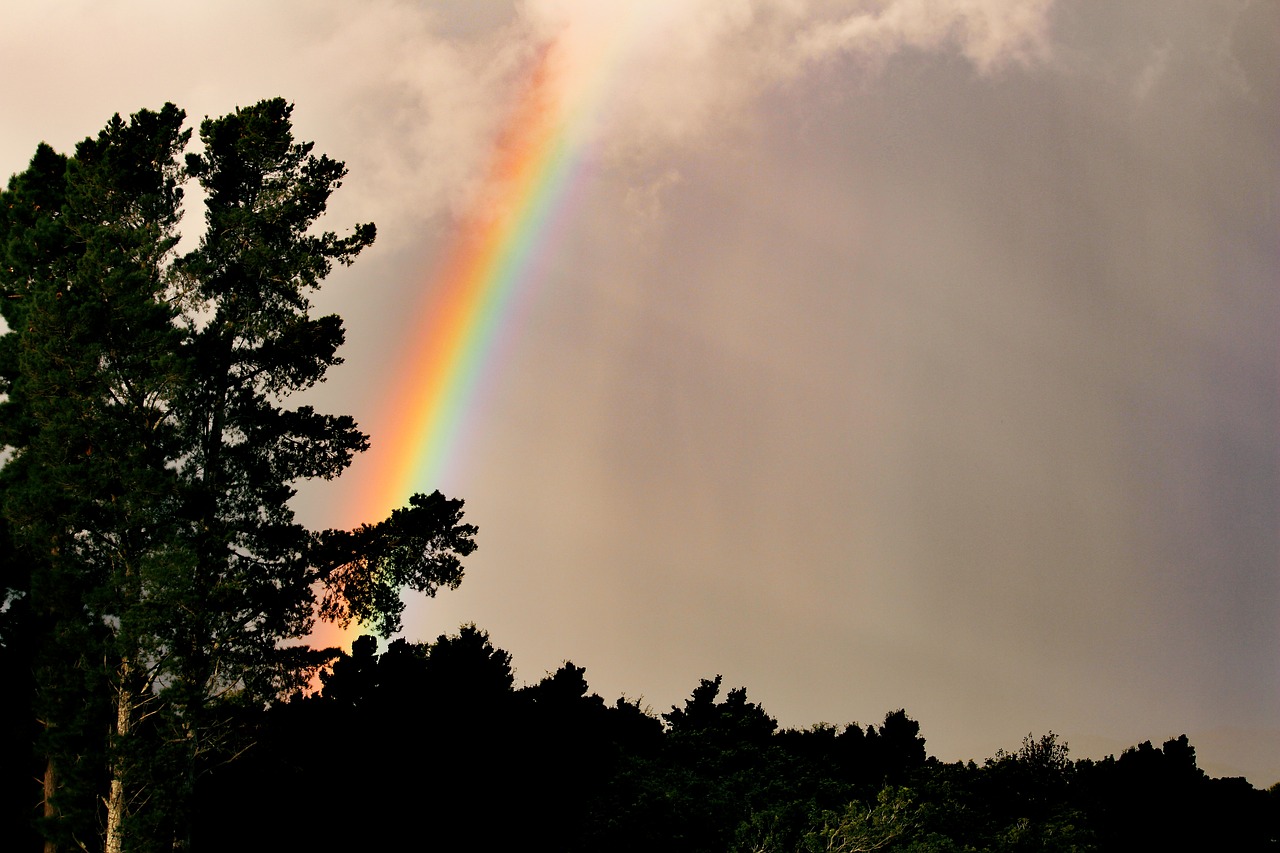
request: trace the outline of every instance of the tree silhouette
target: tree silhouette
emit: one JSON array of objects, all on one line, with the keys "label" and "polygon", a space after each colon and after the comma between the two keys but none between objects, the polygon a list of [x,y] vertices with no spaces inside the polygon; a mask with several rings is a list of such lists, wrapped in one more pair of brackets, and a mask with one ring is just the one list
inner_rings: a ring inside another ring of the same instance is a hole
[{"label": "tree silhouette", "polygon": [[[313,317],[310,296],[335,264],[349,264],[374,238],[373,225],[359,225],[346,237],[314,228],[346,168],[293,139],[290,104],[275,98],[200,124],[201,153],[180,157],[190,135],[176,106],[114,118],[68,158],[40,145],[30,166],[0,196],[0,308],[9,331],[0,336],[0,440],[7,451],[0,473],[0,505],[21,570],[5,570],[6,601],[24,600],[39,674],[33,711],[43,723],[39,749],[45,757],[46,831],[52,845],[101,835],[110,853],[162,838],[183,847],[189,799],[200,770],[241,750],[242,715],[305,683],[324,658],[299,645],[317,617],[364,622],[385,633],[398,624],[402,586],[430,593],[461,581],[460,559],[474,549],[474,527],[460,523],[461,502],[420,494],[384,521],[352,531],[312,532],[297,524],[287,503],[299,478],[336,478],[367,443],[351,418],[286,405],[290,396],[323,380],[344,337],[339,317]],[[204,188],[205,231],[195,251],[175,257],[183,182],[190,177]]]}]

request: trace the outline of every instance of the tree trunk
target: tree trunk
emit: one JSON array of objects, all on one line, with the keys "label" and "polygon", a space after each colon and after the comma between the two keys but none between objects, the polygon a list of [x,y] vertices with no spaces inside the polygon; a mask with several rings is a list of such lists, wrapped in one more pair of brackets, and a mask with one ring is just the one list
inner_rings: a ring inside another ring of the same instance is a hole
[{"label": "tree trunk", "polygon": [[[58,784],[56,767],[52,757],[48,757],[43,779],[43,816],[48,824],[57,818],[57,811],[52,800]],[[57,853],[57,842],[46,836],[43,849],[44,853]]]},{"label": "tree trunk", "polygon": [[107,802],[105,853],[122,853],[123,847],[122,831],[125,814],[126,798],[124,774],[126,765],[120,750],[131,730],[133,698],[129,685],[131,669],[127,660],[121,663],[121,676],[116,695],[116,715],[115,740],[112,750],[110,787]]}]

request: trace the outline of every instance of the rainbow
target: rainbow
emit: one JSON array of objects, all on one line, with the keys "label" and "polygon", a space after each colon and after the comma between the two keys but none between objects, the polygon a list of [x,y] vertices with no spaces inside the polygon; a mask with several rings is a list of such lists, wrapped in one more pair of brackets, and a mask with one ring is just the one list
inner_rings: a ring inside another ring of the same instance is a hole
[{"label": "rainbow", "polygon": [[359,513],[366,521],[382,518],[416,491],[433,491],[455,459],[484,375],[491,368],[522,298],[527,298],[545,268],[550,243],[584,158],[583,146],[574,138],[570,105],[565,102],[564,87],[557,82],[556,50],[547,48],[535,62],[524,91],[498,139],[480,201],[465,219],[426,289],[432,298],[425,301],[412,343],[399,363],[404,365],[390,399],[397,401],[385,421],[391,425],[371,479],[359,501]]},{"label": "rainbow", "polygon": [[[477,404],[483,378],[495,369],[512,320],[544,274],[559,226],[567,219],[576,184],[580,184],[592,129],[609,70],[619,53],[616,40],[578,38],[575,43],[562,38],[539,53],[494,148],[484,190],[423,290],[430,296],[423,302],[412,342],[397,363],[402,365],[381,423],[391,426],[376,438],[369,472],[357,487],[349,514],[356,522],[381,520],[415,492],[431,492],[454,465]],[[356,624],[341,632],[335,626],[318,625],[312,640],[324,644],[340,633],[344,647],[362,630]]]}]

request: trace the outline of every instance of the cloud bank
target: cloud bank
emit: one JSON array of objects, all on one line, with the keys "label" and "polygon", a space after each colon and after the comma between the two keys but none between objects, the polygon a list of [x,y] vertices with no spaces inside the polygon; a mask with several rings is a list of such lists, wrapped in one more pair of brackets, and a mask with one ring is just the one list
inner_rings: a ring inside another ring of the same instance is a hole
[{"label": "cloud bank", "polygon": [[[451,492],[465,498],[482,540],[460,591],[414,607],[410,635],[428,637],[474,619],[513,653],[527,680],[571,657],[604,696],[639,690],[660,710],[718,671],[790,725],[874,719],[905,705],[943,758],[979,758],[1050,727],[1078,746],[1092,734],[1116,747],[1219,726],[1258,731],[1280,717],[1280,525],[1278,302],[1280,5],[1270,0],[1130,0],[1120,3],[972,0],[538,0],[115,2],[12,3],[0,33],[0,169],[21,170],[41,137],[65,151],[111,115],[173,100],[197,118],[275,95],[295,100],[298,134],[351,167],[330,222],[377,221],[380,242],[321,295],[350,324],[346,360],[316,405],[355,414],[379,447],[380,423],[405,342],[422,333],[406,319],[458,219],[480,198],[491,149],[535,59],[553,48],[565,92],[592,105],[581,126],[585,178],[543,287],[519,320]],[[322,524],[339,524],[344,481],[299,503]],[[1280,778],[1275,755],[1247,768],[1258,785]]]}]

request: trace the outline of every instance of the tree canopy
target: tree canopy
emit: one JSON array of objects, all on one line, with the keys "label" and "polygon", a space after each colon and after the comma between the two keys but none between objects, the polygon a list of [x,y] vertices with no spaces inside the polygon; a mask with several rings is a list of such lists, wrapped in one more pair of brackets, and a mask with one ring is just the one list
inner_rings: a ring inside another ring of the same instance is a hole
[{"label": "tree canopy", "polygon": [[363,637],[325,673],[323,691],[268,708],[261,751],[204,779],[197,837],[212,849],[239,844],[250,823],[260,848],[290,847],[299,820],[312,813],[317,789],[331,798],[321,821],[329,849],[414,846],[426,839],[472,839],[481,848],[506,846],[513,827],[522,845],[534,849],[793,853],[797,851],[1061,851],[1163,849],[1275,850],[1280,789],[1257,791],[1242,779],[1211,779],[1196,767],[1195,751],[1184,734],[1157,747],[1145,742],[1109,760],[1072,760],[1066,743],[1051,731],[980,763],[946,763],[928,754],[920,724],[902,709],[887,712],[880,724],[783,728],[740,687],[722,692],[723,678],[701,679],[682,704],[659,716],[635,700],[609,703],[590,689],[584,668],[568,662],[521,687],[513,676],[512,657],[473,624],[429,642],[393,641],[380,655],[373,637]]},{"label": "tree canopy", "polygon": [[[317,618],[365,623],[386,635],[398,627],[404,586],[427,593],[458,586],[477,531],[461,521],[462,501],[418,494],[388,518],[350,531],[312,531],[297,522],[289,505],[299,479],[337,477],[369,442],[350,416],[319,413],[290,399],[324,379],[345,336],[339,316],[315,316],[311,296],[336,264],[349,264],[376,238],[373,224],[356,225],[345,237],[316,227],[347,169],[293,136],[290,103],[275,98],[199,124],[200,151],[185,153],[191,138],[182,110],[170,104],[111,121],[66,157],[41,144],[26,171],[13,177],[0,197],[0,374],[1,513],[6,524],[4,643],[28,632],[38,686],[31,711],[42,724],[47,835],[69,844],[100,835],[107,850],[122,850],[130,836],[155,838],[161,823],[181,847],[188,798],[201,767],[238,752],[234,710],[259,707],[302,685],[327,657],[303,644]],[[178,253],[184,185],[192,180],[203,189],[203,228],[196,249]]]}]

